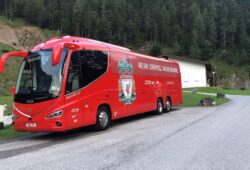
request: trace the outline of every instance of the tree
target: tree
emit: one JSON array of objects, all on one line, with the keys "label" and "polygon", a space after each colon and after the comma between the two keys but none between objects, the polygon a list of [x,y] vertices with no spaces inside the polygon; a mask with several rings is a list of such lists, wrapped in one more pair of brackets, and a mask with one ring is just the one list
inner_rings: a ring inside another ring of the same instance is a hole
[{"label": "tree", "polygon": [[40,24],[41,16],[41,11],[43,11],[43,2],[42,0],[30,1],[26,0],[25,2],[24,11],[24,15],[28,22],[30,22],[30,23],[39,25]]},{"label": "tree", "polygon": [[98,28],[102,28],[103,29],[98,29],[97,31],[97,35],[98,39],[104,41],[109,42],[111,38],[110,24],[106,17],[104,16],[102,16],[98,21],[97,26],[98,24]]},{"label": "tree", "polygon": [[160,46],[159,45],[156,45],[152,46],[152,47],[150,51],[150,55],[153,56],[160,56],[162,54],[162,50]]},{"label": "tree", "polygon": [[74,0],[70,1],[66,0],[35,0],[31,1],[25,0],[0,0],[0,14],[7,17],[10,21],[13,18],[23,18],[29,23],[37,25],[43,28],[48,28],[57,30],[63,34],[67,34],[88,37],[114,43],[120,45],[136,47],[141,47],[151,43],[158,44],[162,47],[167,47],[176,54],[181,55],[188,55],[192,57],[204,60],[209,60],[213,58],[220,58],[220,54],[226,51],[227,55],[222,59],[228,62],[237,65],[238,58],[242,64],[246,65],[250,57],[250,12],[249,8],[250,2],[246,0],[195,0],[117,0],[116,1],[110,0]]},{"label": "tree", "polygon": [[73,19],[73,25],[72,25],[74,29],[74,33],[76,36],[80,36],[80,34],[81,30],[80,32],[81,27],[80,29],[81,24],[82,12],[81,6],[82,0],[76,0],[73,7],[73,16],[72,21]]}]

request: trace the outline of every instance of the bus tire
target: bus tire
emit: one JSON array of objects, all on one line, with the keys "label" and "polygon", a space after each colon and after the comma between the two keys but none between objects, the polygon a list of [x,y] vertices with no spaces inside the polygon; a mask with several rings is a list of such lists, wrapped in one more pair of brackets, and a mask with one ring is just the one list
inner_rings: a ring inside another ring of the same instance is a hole
[{"label": "bus tire", "polygon": [[103,106],[100,106],[98,109],[97,113],[96,122],[95,129],[98,131],[102,131],[108,129],[111,123],[111,118],[110,114],[111,115],[110,111],[107,107]]},{"label": "bus tire", "polygon": [[163,110],[164,108],[162,99],[158,98],[157,101],[157,107],[155,113],[155,114],[159,115],[163,113]]},{"label": "bus tire", "polygon": [[171,111],[172,107],[172,105],[170,97],[167,97],[166,100],[166,104],[165,102],[166,106],[164,110],[164,111],[168,113],[169,112]]}]

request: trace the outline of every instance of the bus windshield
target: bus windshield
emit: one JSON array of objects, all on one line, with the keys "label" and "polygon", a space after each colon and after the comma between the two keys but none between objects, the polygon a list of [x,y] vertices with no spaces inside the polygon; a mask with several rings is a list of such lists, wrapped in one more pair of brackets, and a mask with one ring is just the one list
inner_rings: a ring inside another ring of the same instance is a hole
[{"label": "bus windshield", "polygon": [[63,76],[63,67],[66,55],[67,55],[67,49],[64,49],[61,56],[60,63],[54,66],[52,66],[51,58],[52,54],[52,50],[43,50],[39,51],[31,52],[28,58],[23,61],[19,74],[15,94],[14,101],[21,103],[34,103],[44,101],[58,97],[60,95]]}]

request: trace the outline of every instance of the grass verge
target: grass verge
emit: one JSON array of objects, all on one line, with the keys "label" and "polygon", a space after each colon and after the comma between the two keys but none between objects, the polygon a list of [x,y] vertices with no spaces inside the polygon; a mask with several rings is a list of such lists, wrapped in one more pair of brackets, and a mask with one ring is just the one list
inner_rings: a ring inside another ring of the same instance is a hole
[{"label": "grass verge", "polygon": [[6,44],[0,42],[0,55],[3,55],[1,54],[8,52],[13,51],[16,49]]},{"label": "grass verge", "polygon": [[225,98],[224,99],[220,98],[218,98],[215,96],[206,95],[202,94],[195,94],[187,92],[183,92],[183,105],[181,106],[186,107],[193,107],[198,106],[199,103],[201,99],[208,97],[210,97],[214,99],[216,103],[216,105],[220,105],[225,103],[229,101],[229,99]]},{"label": "grass verge", "polygon": [[18,132],[14,130],[12,126],[9,126],[4,129],[0,130],[0,140],[4,140],[17,137],[23,136],[31,134],[31,132]]},{"label": "grass verge", "polygon": [[[28,132],[18,132],[14,130],[12,126],[9,126],[1,130],[0,131],[0,140],[2,140],[18,137],[28,135],[32,133]],[[12,96],[3,96],[5,97],[0,97],[0,105],[8,104],[7,105],[7,112],[5,112],[6,115],[10,115],[12,114],[13,104],[12,106],[13,100]]]},{"label": "grass verge", "polygon": [[[246,90],[232,89],[224,89],[217,87],[197,87],[196,89],[198,89],[198,92],[211,93],[222,93],[232,95],[250,95],[250,90]],[[193,91],[191,90],[195,88],[185,88],[182,90],[187,91]]]}]

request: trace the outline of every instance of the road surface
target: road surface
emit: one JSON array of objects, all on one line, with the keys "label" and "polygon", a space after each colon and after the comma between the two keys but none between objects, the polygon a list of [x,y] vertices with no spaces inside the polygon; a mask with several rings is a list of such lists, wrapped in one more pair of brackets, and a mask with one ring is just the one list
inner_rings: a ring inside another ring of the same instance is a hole
[{"label": "road surface", "polygon": [[86,128],[63,134],[59,134],[41,133],[0,143],[0,170],[13,169],[37,169],[84,169],[88,170],[117,169],[128,170],[132,169],[151,170],[183,170],[187,169],[202,170],[239,170],[250,169],[250,97],[234,96],[230,96],[231,100],[229,103],[216,107],[178,109],[168,114],[163,114],[159,116],[149,114],[132,117],[117,121],[114,124],[109,130],[102,132],[94,132]]}]

